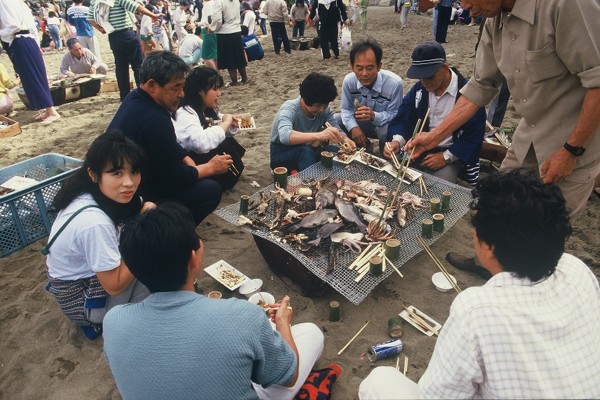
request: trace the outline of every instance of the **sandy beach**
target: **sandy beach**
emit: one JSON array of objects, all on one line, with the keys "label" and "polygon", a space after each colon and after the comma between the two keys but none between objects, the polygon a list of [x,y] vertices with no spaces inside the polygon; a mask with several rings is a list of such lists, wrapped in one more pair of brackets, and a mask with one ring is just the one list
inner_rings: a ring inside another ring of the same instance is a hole
[{"label": "sandy beach", "polygon": [[[270,270],[249,233],[211,214],[198,228],[205,241],[205,266],[222,258],[250,277],[263,279],[264,289],[279,298],[290,295],[294,310],[294,322],[315,322],[325,333],[325,349],[316,367],[337,363],[342,367],[342,375],[334,385],[332,398],[336,400],[356,399],[359,384],[374,366],[396,364],[396,358],[371,363],[366,356],[367,347],[387,340],[387,320],[402,310],[402,303],[411,303],[441,323],[446,320],[455,292],[440,293],[431,283],[431,275],[438,271],[427,254],[421,252],[401,267],[404,278],[392,274],[357,307],[333,290],[318,298],[303,297],[298,287],[286,279],[281,279]],[[102,339],[91,342],[63,316],[50,295],[43,290],[47,280],[45,260],[39,250],[46,243],[44,239],[0,260],[0,399],[120,399],[119,394],[102,352]],[[248,68],[249,84],[223,90],[219,108],[226,113],[251,113],[255,118],[258,129],[238,135],[239,141],[247,150],[244,160],[246,169],[235,189],[224,194],[221,207],[237,202],[241,194],[250,194],[256,191],[250,184],[254,180],[264,187],[272,183],[269,161],[269,140],[272,120],[283,101],[298,97],[298,85],[309,72],[317,71],[333,76],[340,91],[343,77],[350,71],[348,53],[343,51],[339,60],[321,61],[320,50],[294,51],[291,55],[275,53],[269,36],[262,40],[266,55],[263,60],[250,63]],[[33,119],[35,112],[27,109],[15,97],[17,114],[13,118],[21,124],[22,134],[11,138],[0,139],[1,167],[49,152],[82,158],[93,139],[107,127],[120,103],[117,93],[104,93],[97,96],[65,104],[57,107],[63,118],[46,127]],[[405,94],[415,81],[404,79],[414,45],[431,39],[431,18],[426,15],[410,15],[408,28],[401,30],[399,20],[392,7],[369,7],[368,32],[352,27],[352,39],[356,41],[367,36],[375,38],[384,48],[383,68],[395,72],[405,80]],[[581,259],[599,276],[600,268],[600,197],[592,194],[585,212],[574,222],[574,232],[567,244],[568,251]],[[445,46],[449,63],[468,77],[472,74],[478,27],[451,26]],[[405,323],[401,358],[409,357],[408,377],[417,381],[426,369],[436,341]],[[441,260],[449,250],[472,254],[472,229],[466,215],[432,246],[433,251]],[[219,289],[225,297],[243,297],[237,292],[230,292],[204,272],[198,281],[203,294]],[[484,280],[446,265],[462,289],[483,284]],[[114,63],[107,39],[104,35],[101,39],[102,55],[110,70],[107,79],[114,80]],[[43,55],[49,74],[57,74],[63,53],[54,52]],[[341,321],[328,321],[328,303],[333,300],[340,301]],[[336,354],[368,319],[371,323],[340,357]],[[515,127],[519,118],[510,104],[503,127]],[[0,61],[15,76],[7,56],[2,55]],[[339,111],[339,96],[330,106]]]}]

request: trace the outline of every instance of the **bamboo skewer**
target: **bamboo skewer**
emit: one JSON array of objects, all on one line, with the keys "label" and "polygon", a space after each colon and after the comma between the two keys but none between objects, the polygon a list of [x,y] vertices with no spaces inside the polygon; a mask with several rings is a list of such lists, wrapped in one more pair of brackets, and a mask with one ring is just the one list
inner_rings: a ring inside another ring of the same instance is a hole
[{"label": "bamboo skewer", "polygon": [[435,255],[430,248],[426,242],[418,235],[417,236],[418,240],[424,249],[432,259],[438,268],[440,270],[451,285],[456,291],[458,294],[461,290],[451,277],[451,276],[443,265]]},{"label": "bamboo skewer", "polygon": [[368,325],[370,321],[367,321],[366,323],[349,341],[337,354],[338,356],[342,354],[346,349],[360,334]]},{"label": "bamboo skewer", "polygon": [[399,372],[400,367],[399,369],[400,361],[400,357],[399,355],[397,357],[396,368]]},{"label": "bamboo skewer", "polygon": [[357,257],[348,267],[348,269],[352,270],[364,256],[370,250],[372,246],[372,244],[369,244]]},{"label": "bamboo skewer", "polygon": [[375,254],[376,256],[378,252],[381,245],[379,244],[368,253],[365,253],[362,257],[360,256],[349,267],[351,270],[357,267],[363,266],[366,260],[368,262]]},{"label": "bamboo skewer", "polygon": [[408,357],[405,356],[404,360],[404,364],[403,373],[406,377],[408,366]]}]

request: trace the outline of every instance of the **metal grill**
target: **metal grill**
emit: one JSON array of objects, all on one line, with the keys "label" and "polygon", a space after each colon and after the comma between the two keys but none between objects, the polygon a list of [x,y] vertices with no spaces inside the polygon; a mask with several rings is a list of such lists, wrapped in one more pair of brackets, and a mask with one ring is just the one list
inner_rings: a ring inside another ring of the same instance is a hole
[{"label": "metal grill", "polygon": [[[307,251],[300,251],[296,245],[284,242],[278,234],[265,228],[256,228],[246,225],[244,227],[253,234],[274,242],[293,256],[314,274],[331,286],[355,305],[359,305],[375,287],[395,271],[389,265],[381,276],[377,277],[367,273],[359,283],[354,282],[359,273],[346,268],[356,259],[357,255],[336,245],[335,250],[336,264],[333,272],[326,274],[330,253],[328,245],[323,243],[318,247],[313,247]],[[348,166],[335,161],[333,170],[328,170],[318,163],[299,173],[299,177],[304,180],[313,179],[322,179],[330,174],[331,180],[345,179],[353,181],[372,180],[391,189],[394,178],[387,173],[379,171],[353,160]],[[471,190],[426,174],[422,174],[429,193],[426,198],[441,197],[442,192],[448,191],[452,193],[449,211],[444,214],[445,232],[468,211],[468,205],[471,199]],[[397,230],[397,237],[401,242],[400,257],[394,263],[398,268],[423,249],[416,237],[421,234],[421,223],[423,219],[431,217],[430,210],[408,210],[408,220],[405,228],[400,228],[395,218],[386,221]],[[239,202],[216,211],[216,215],[237,226],[239,215]],[[420,196],[419,186],[416,182],[410,185],[403,183],[401,191],[409,191]],[[275,208],[272,200],[265,214],[265,222],[274,219]],[[261,192],[273,190],[273,184],[250,196],[250,202],[259,201]],[[443,235],[434,231],[433,238],[425,239],[430,245]],[[254,219],[258,217],[256,209],[249,211],[248,217]],[[298,212],[304,210],[294,207]]]}]

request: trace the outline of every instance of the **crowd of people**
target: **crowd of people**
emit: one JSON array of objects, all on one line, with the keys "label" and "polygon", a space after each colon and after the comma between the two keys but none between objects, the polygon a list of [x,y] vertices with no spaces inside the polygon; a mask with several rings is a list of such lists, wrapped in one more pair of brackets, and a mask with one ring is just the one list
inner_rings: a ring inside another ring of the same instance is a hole
[{"label": "crowd of people", "polygon": [[[342,0],[293,3],[291,15],[284,0],[265,0],[256,5],[232,0],[180,1],[172,17],[163,1],[114,0],[110,7],[96,0],[86,9],[79,0],[66,10],[52,0],[46,5],[0,0],[0,36],[33,107],[46,124],[60,118],[49,96],[45,66],[40,51],[34,14],[45,16],[46,28],[58,48],[67,47],[60,73],[108,73],[99,53],[94,28],[108,37],[114,60],[121,104],[105,131],[89,147],[82,167],[64,183],[53,202],[57,215],[47,244],[48,289],[66,317],[92,339],[104,334],[104,352],[123,398],[191,398],[195,397],[293,399],[323,351],[324,335],[315,324],[291,325],[293,313],[288,296],[270,306],[267,314],[239,299],[213,300],[195,292],[194,282],[202,270],[204,249],[197,226],[218,207],[223,191],[233,188],[244,171],[244,147],[236,140],[242,121],[241,115],[220,112],[219,101],[225,83],[219,70],[227,70],[231,86],[248,83],[246,67],[249,59],[242,36],[254,35],[255,24],[265,34],[264,18],[268,18],[275,52],[291,52],[286,23],[293,27],[293,38],[303,37],[304,23],[317,18],[323,59],[339,58],[338,28],[350,22]],[[284,102],[273,121],[270,139],[270,166],[301,171],[318,161],[322,149],[337,151],[338,147],[358,148],[390,158],[411,152],[412,166],[453,183],[461,179],[473,188],[474,259],[449,252],[448,259],[454,267],[477,273],[489,280],[484,286],[466,289],[456,297],[427,370],[417,385],[391,367],[375,368],[360,386],[360,399],[487,397],[599,397],[597,352],[600,323],[600,286],[584,262],[564,252],[572,221],[583,211],[600,171],[600,55],[595,35],[587,29],[600,15],[598,3],[579,0],[571,8],[562,0],[544,2],[463,0],[462,5],[474,17],[487,17],[477,51],[474,78],[468,79],[448,62],[444,47],[450,1],[440,0],[435,39],[415,46],[405,76],[418,82],[405,94],[402,77],[381,67],[385,50],[373,39],[358,40],[349,50],[350,70],[341,83],[341,111],[335,114],[328,105],[339,95],[335,80],[324,74],[311,71],[299,84],[299,97]],[[481,178],[479,160],[486,124],[485,108],[503,87],[508,90],[518,113],[523,117],[498,173]],[[58,14],[75,27],[75,33],[62,44]],[[0,64],[0,89],[14,85]],[[564,364],[579,366],[577,375],[563,375]],[[172,52],[171,28],[184,55]],[[141,15],[139,36],[128,14]],[[418,121],[424,121],[422,135],[412,136]],[[138,87],[130,90],[129,67]],[[350,7],[354,13],[363,8],[360,0]],[[0,112],[13,106],[0,100]],[[415,5],[399,3],[400,12]],[[173,374],[164,380],[166,367]]]}]

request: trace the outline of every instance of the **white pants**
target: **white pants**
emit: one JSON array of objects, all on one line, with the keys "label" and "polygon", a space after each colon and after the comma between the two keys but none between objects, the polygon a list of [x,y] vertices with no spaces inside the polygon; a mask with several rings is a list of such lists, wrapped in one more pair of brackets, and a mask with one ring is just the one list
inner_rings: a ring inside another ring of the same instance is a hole
[{"label": "white pants", "polygon": [[307,379],[314,365],[321,355],[324,345],[324,335],[317,325],[310,323],[301,323],[291,327],[292,336],[298,350],[299,356],[299,369],[297,381],[293,387],[287,387],[279,385],[273,385],[265,389],[260,385],[253,383],[253,386],[258,396],[262,400],[289,400],[293,399]]},{"label": "white pants", "polygon": [[374,369],[361,383],[359,387],[359,400],[377,400],[416,399],[420,398],[417,384],[405,376],[393,367],[383,366]]},{"label": "white pants", "polygon": [[94,36],[78,36],[77,38],[79,41],[82,47],[85,48],[89,49],[96,57],[99,61],[103,61],[102,60],[99,43],[97,38],[94,34]]}]

